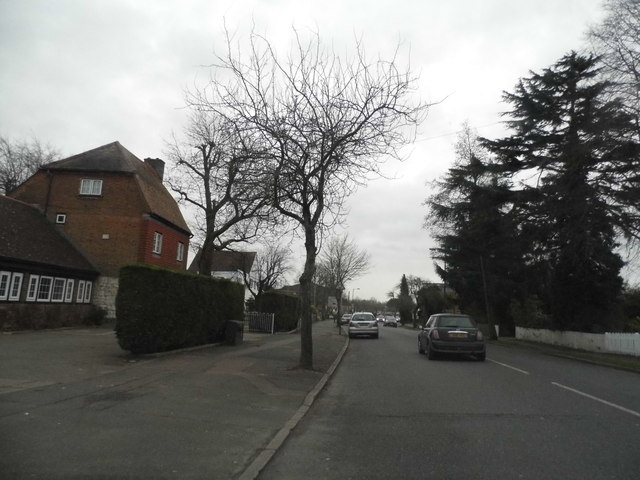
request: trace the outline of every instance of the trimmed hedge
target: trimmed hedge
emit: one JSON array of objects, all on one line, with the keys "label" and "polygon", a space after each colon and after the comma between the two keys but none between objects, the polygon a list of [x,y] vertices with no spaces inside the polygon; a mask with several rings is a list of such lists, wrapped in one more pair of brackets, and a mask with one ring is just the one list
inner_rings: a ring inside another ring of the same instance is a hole
[{"label": "trimmed hedge", "polygon": [[223,338],[226,320],[241,320],[243,316],[244,287],[238,283],[222,279],[217,279],[149,266],[134,265],[123,267],[120,272],[119,288],[116,300],[116,335],[121,348],[136,353],[151,353],[212,343]]},{"label": "trimmed hedge", "polygon": [[259,298],[256,306],[258,311],[266,313],[275,313],[275,331],[289,331],[296,328],[300,314],[300,304],[299,297],[293,294],[275,291],[269,291],[263,293]]}]

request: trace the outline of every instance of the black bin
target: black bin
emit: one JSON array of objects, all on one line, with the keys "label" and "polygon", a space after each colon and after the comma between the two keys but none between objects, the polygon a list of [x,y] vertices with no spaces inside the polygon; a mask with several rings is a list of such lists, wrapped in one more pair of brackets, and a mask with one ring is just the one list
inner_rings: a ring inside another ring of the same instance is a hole
[{"label": "black bin", "polygon": [[227,345],[239,345],[243,343],[243,337],[244,325],[242,321],[228,320],[225,326],[225,339],[224,343]]}]

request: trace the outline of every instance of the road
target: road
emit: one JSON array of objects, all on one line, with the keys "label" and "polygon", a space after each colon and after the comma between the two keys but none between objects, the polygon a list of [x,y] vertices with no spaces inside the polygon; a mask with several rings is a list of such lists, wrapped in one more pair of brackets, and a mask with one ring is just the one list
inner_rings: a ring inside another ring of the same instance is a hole
[{"label": "road", "polygon": [[416,333],[406,329],[381,328],[380,339],[353,339],[340,366],[310,411],[262,473],[259,479],[498,479],[640,479],[640,375],[633,373],[545,355],[516,347],[489,345],[486,363],[467,358],[430,361],[417,351]]}]

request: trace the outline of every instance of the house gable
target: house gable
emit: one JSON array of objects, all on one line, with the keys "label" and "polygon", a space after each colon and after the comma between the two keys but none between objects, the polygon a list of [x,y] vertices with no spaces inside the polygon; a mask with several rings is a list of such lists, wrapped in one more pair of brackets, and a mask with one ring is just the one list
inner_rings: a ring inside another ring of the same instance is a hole
[{"label": "house gable", "polygon": [[[117,142],[103,146],[44,166],[30,179],[11,193],[12,197],[31,203],[37,203],[51,221],[63,220],[60,226],[98,267],[102,274],[111,277],[117,277],[120,268],[124,265],[135,263],[146,263],[174,269],[186,269],[186,258],[179,260],[179,250],[186,252],[191,234],[175,201],[163,184],[157,167],[162,161],[156,159],[149,163],[143,162]],[[163,250],[155,253],[151,244],[158,233],[164,238]]]}]

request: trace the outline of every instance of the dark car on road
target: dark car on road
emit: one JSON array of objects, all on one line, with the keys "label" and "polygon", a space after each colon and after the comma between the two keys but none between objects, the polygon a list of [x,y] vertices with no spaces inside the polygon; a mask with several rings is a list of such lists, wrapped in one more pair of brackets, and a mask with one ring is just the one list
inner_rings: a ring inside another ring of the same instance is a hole
[{"label": "dark car on road", "polygon": [[397,319],[393,316],[388,315],[384,317],[383,326],[388,327],[397,327],[398,323]]},{"label": "dark car on road", "polygon": [[440,354],[472,354],[480,361],[484,361],[486,357],[486,347],[484,336],[475,321],[469,315],[441,313],[431,316],[418,334],[418,350],[420,354],[426,354],[431,361]]}]

